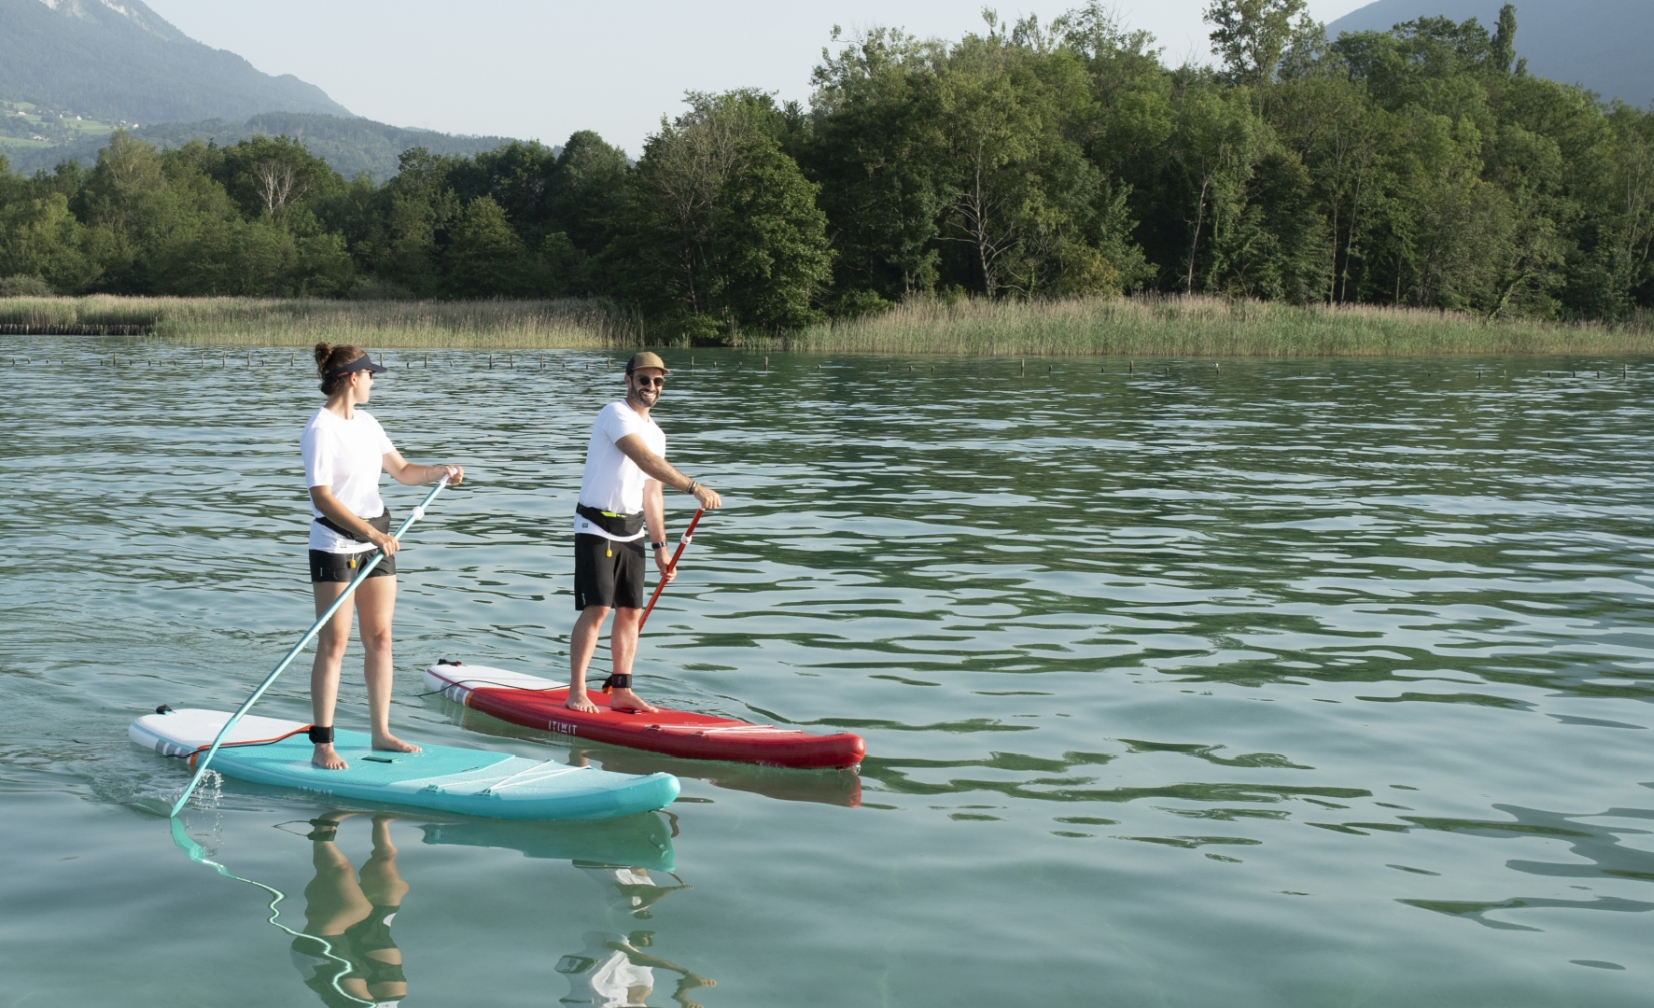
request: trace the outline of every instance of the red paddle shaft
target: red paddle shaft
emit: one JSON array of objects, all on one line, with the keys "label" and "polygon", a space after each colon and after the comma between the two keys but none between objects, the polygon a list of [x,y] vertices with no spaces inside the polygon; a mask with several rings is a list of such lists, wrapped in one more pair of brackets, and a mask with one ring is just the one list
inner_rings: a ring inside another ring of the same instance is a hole
[{"label": "red paddle shaft", "polygon": [[[674,571],[686,547],[690,542],[696,528],[704,513],[704,508],[697,510],[686,529],[667,568],[668,573]],[[663,578],[658,584],[640,620],[638,628],[640,632],[667,583]]]}]

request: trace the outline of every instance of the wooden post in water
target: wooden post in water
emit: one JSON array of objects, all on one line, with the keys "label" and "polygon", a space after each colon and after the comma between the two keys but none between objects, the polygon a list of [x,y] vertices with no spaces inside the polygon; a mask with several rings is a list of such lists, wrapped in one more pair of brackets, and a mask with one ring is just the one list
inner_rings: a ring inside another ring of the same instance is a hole
[{"label": "wooden post in water", "polygon": [[765,373],[769,373],[769,360],[766,354],[764,358],[764,369]]},{"label": "wooden post in water", "polygon": [[493,366],[493,361],[492,354],[488,354],[488,369],[492,370]]},{"label": "wooden post in water", "polygon": [[1019,363],[1020,373],[1025,376],[1026,373],[1026,358],[1020,358]]},{"label": "wooden post in water", "polygon": [[1128,360],[1128,374],[1134,374],[1134,361]]},{"label": "wooden post in water", "polygon": [[290,351],[290,367],[296,365],[296,351]]}]

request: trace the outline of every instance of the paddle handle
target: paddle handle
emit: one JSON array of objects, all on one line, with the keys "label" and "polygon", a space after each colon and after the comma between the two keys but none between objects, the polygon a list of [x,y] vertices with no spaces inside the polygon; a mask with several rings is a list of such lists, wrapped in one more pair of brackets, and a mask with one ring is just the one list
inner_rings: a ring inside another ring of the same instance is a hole
[{"label": "paddle handle", "polygon": [[[695,513],[682,536],[667,568],[667,573],[674,571],[685,549],[692,539],[693,534],[704,513],[705,508],[700,508]],[[641,631],[664,588],[667,582],[664,577],[658,584],[639,622],[638,629]]]},{"label": "paddle handle", "polygon": [[[377,549],[372,558],[341,594],[322,614],[219,730],[207,752],[199,759],[194,775],[169,813],[169,817],[176,817],[185,805],[207,770],[209,763],[220,747],[224,739],[255,702],[261,697],[384,558],[385,554]],[[395,532],[393,537],[400,539],[416,521],[424,515],[424,510],[449,483],[446,474]]]}]

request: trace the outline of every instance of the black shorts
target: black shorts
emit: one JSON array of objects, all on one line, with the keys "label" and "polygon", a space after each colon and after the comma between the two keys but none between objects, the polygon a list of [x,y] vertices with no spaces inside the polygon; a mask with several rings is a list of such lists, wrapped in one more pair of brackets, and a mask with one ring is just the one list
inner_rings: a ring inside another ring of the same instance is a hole
[{"label": "black shorts", "polygon": [[[375,555],[376,551],[372,550],[351,554],[334,553],[317,550],[309,550],[309,563],[312,583],[349,583],[360,573],[362,567]],[[385,557],[368,577],[394,576],[396,572],[394,555]]]},{"label": "black shorts", "polygon": [[581,533],[575,535],[575,608],[580,611],[590,605],[618,608],[642,608],[646,573],[644,538],[619,543],[597,535]]}]

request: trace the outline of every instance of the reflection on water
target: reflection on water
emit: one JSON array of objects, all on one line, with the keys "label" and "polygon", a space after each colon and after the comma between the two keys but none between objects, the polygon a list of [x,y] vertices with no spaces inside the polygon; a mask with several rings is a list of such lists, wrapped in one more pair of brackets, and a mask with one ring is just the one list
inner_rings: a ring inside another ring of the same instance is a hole
[{"label": "reflection on water", "polygon": [[[687,975],[717,977],[713,1008],[1092,1004],[1306,1008],[1332,1004],[1621,1008],[1646,1003],[1654,830],[1646,733],[1654,726],[1653,361],[1582,362],[1417,360],[1166,362],[1124,373],[1110,361],[1059,361],[1035,376],[995,359],[901,361],[772,356],[768,373],[712,351],[675,373],[660,416],[677,462],[730,491],[653,616],[637,669],[650,697],[697,710],[790,726],[852,727],[869,741],[861,774],[803,774],[669,759],[518,729],[420,695],[419,667],[445,654],[515,668],[562,667],[572,615],[566,533],[591,416],[618,386],[601,355],[557,354],[489,371],[485,352],[402,362],[392,349],[374,410],[409,454],[467,459],[471,476],[420,524],[400,563],[397,718],[416,739],[681,776],[685,801],[621,834],[464,822],[393,823],[397,874],[413,888],[394,924],[415,1004],[473,1004],[484,976],[491,1008],[540,1008],[571,990],[565,956],[614,966],[610,999],[647,968],[657,1006]],[[314,405],[313,382],[272,354],[204,375],[193,352],[158,344],[126,349],[152,366],[99,365],[95,341],[40,339],[19,356],[69,362],[8,370],[0,457],[11,474],[0,563],[0,789],[17,815],[0,823],[9,858],[0,935],[17,966],[0,977],[0,1003],[238,1004],[246,989],[299,993],[248,891],[186,865],[150,864],[146,797],[178,788],[177,768],[126,745],[124,724],[156,705],[231,706],[308,622],[296,433]],[[228,782],[216,808],[238,871],[298,893],[315,873],[271,823],[317,816],[312,796]],[[371,823],[356,818],[335,840],[371,915]],[[304,683],[273,690],[265,714],[304,717]],[[68,958],[63,934],[111,951],[93,968]],[[361,717],[361,696],[346,691],[340,721]]]},{"label": "reflection on water", "polygon": [[338,824],[351,816],[343,813],[327,813],[311,821],[312,860],[316,874],[304,890],[305,935],[292,942],[293,959],[307,986],[331,1008],[364,1003],[393,1005],[410,992],[400,950],[391,935],[391,926],[411,888],[397,872],[396,851],[389,828],[394,816],[372,816],[372,853],[357,871],[335,842]]},{"label": "reflection on water", "polygon": [[719,788],[756,793],[776,800],[813,802],[846,807],[860,806],[862,792],[858,773],[855,769],[809,771],[687,759],[580,739],[577,744],[568,736],[512,724],[439,697],[425,699],[430,708],[443,710],[454,722],[472,733],[522,739],[570,747],[570,765],[596,764],[607,771],[637,775],[664,772],[683,778],[699,779]]},{"label": "reflection on water", "polygon": [[425,844],[499,848],[519,851],[529,858],[565,860],[575,862],[616,863],[669,872],[674,868],[674,851],[666,817],[653,813],[606,820],[566,822],[526,822],[476,819],[421,825]]},{"label": "reflection on water", "polygon": [[[281,894],[263,881],[243,879],[276,895],[269,921],[293,936],[289,950],[305,986],[330,1008],[373,1005],[393,1008],[411,992],[403,954],[390,930],[413,890],[398,867],[398,850],[391,831],[399,815],[330,810],[308,820],[312,875],[302,891],[304,928],[296,933],[279,923]],[[419,824],[426,845],[513,849],[535,859],[565,860],[591,883],[584,900],[605,923],[654,921],[657,905],[669,896],[695,888],[673,871],[673,852],[665,816],[651,814],[594,822],[545,823],[477,820]],[[559,958],[554,969],[568,980],[570,991],[559,1003],[615,1008],[645,1005],[656,984],[655,970],[678,974],[671,997],[687,1008],[701,1008],[688,995],[717,983],[654,952],[657,930],[595,931],[583,933],[584,948]],[[370,851],[358,864],[340,847],[340,831],[356,818],[369,819]],[[547,909],[550,914],[591,921],[593,914],[565,905]],[[205,860],[205,852],[185,835],[178,842],[194,860]],[[422,906],[425,915],[442,915],[442,906]]]},{"label": "reflection on water", "polygon": [[703,1008],[688,996],[700,988],[716,986],[716,982],[644,950],[653,945],[654,931],[638,930],[627,935],[605,932],[587,932],[584,936],[584,947],[577,953],[563,956],[555,968],[568,979],[570,991],[558,1003],[613,1008],[645,1005],[656,984],[654,972],[658,969],[680,974],[671,997],[686,1008]]}]

